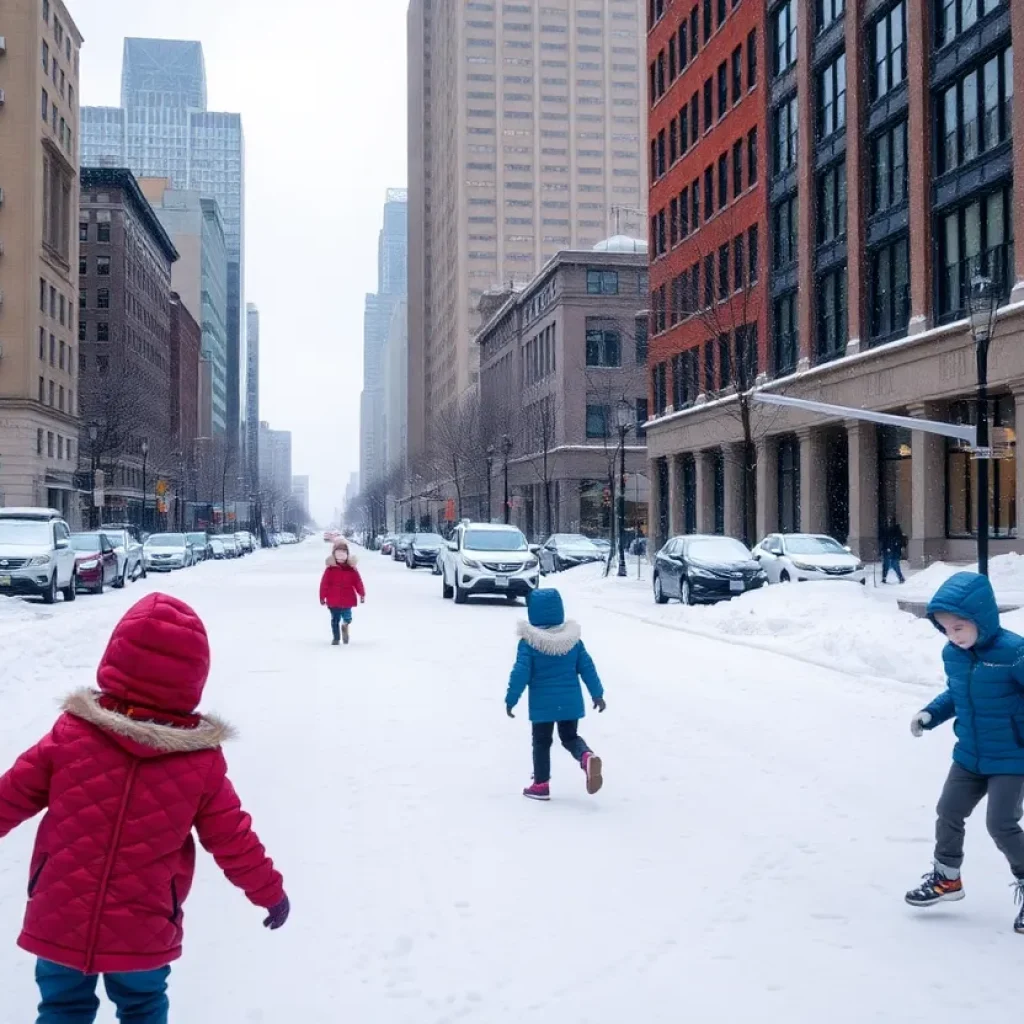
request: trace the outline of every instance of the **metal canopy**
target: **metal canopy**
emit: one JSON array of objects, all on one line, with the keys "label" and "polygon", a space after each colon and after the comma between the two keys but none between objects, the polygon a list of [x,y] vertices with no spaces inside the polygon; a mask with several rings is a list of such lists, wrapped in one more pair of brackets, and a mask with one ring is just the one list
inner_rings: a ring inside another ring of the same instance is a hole
[{"label": "metal canopy", "polygon": [[810,400],[759,392],[755,392],[751,397],[761,403],[794,408],[835,418],[859,420],[954,438],[968,443],[973,450],[977,445],[977,431],[974,425],[949,423],[877,412],[856,408],[829,404]]}]

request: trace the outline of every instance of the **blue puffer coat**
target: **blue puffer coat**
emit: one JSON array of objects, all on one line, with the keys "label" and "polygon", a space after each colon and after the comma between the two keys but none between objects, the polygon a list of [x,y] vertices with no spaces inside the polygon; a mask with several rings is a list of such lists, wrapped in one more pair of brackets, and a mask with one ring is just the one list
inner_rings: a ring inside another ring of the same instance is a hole
[{"label": "blue puffer coat", "polygon": [[507,707],[515,707],[525,690],[529,688],[529,713],[531,722],[555,722],[582,719],[586,713],[580,683],[581,677],[593,699],[602,698],[604,691],[593,661],[581,640],[581,630],[577,622],[565,621],[562,601],[557,589],[536,590],[528,603],[529,623],[521,622],[518,628],[520,639],[516,660],[510,678],[506,701]]},{"label": "blue puffer coat", "polygon": [[964,650],[950,643],[944,647],[943,657],[949,688],[924,709],[933,717],[927,728],[932,729],[955,716],[954,729],[957,739],[953,759],[969,771],[983,775],[1024,774],[1024,638],[1001,628],[997,603],[989,579],[976,573],[962,572],[950,578],[938,591],[928,607],[929,616],[941,631],[934,617],[937,612],[948,612],[973,622],[979,629],[978,641],[972,650]]}]

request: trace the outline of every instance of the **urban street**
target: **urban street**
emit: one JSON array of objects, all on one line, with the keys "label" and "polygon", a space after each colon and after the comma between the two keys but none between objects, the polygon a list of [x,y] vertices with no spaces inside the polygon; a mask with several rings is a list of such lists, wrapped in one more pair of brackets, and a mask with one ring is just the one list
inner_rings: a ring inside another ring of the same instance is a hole
[{"label": "urban street", "polygon": [[[356,611],[350,647],[332,648],[327,614],[316,601],[326,545],[314,540],[236,561],[211,562],[70,607],[0,603],[0,647],[17,652],[0,679],[0,761],[6,764],[52,725],[57,700],[74,687],[88,686],[115,621],[147,590],[163,589],[195,606],[212,637],[213,667],[203,706],[229,718],[240,735],[225,748],[233,780],[285,882],[294,907],[288,929],[268,934],[255,910],[202,852],[186,917],[185,958],[173,966],[173,1020],[198,1022],[379,1021],[397,1024],[648,1021],[714,1024],[741,1020],[954,1022],[1012,1019],[1024,994],[1006,867],[977,816],[969,828],[965,902],[918,917],[902,895],[930,862],[933,805],[949,761],[949,734],[914,742],[906,727],[911,714],[934,694],[927,684],[811,665],[807,659],[672,629],[703,609],[654,609],[648,582],[605,580],[586,567],[561,575],[558,581],[605,683],[608,711],[586,716],[580,730],[605,760],[606,786],[596,797],[586,795],[582,774],[556,743],[550,804],[521,799],[530,775],[530,740],[525,703],[509,721],[502,705],[524,607],[481,601],[459,607],[442,600],[439,578],[370,552],[359,552],[368,601]],[[34,829],[29,825],[2,841],[0,932],[13,937],[20,927]],[[29,957],[11,949],[0,960],[0,1024],[21,1024],[35,998]],[[784,617],[783,595],[813,592],[814,586],[764,593]]]}]

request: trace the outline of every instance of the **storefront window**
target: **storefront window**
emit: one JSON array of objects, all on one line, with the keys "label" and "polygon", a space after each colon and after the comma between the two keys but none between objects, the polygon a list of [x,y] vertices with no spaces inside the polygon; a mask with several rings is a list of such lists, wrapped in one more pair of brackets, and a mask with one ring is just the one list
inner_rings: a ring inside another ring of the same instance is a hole
[{"label": "storefront window", "polygon": [[879,471],[879,526],[893,517],[907,535],[911,532],[912,512],[912,435],[909,430],[892,427],[879,427],[877,436]]},{"label": "storefront window", "polygon": [[787,437],[780,440],[778,446],[778,507],[779,531],[786,533],[798,532],[800,528],[800,460],[799,441],[794,437]]},{"label": "storefront window", "polygon": [[684,455],[682,463],[683,506],[684,518],[683,529],[686,534],[696,533],[697,525],[696,470],[695,458],[691,455]]},{"label": "storefront window", "polygon": [[714,510],[714,532],[719,535],[724,535],[725,531],[725,475],[724,456],[720,452],[713,457],[713,488]]},{"label": "storefront window", "polygon": [[[992,446],[1000,456],[990,462],[990,489],[989,506],[990,538],[1015,538],[1017,534],[1015,405],[1012,396],[1002,396],[989,401],[989,418]],[[951,438],[947,444],[947,537],[972,537],[977,535],[978,467],[970,452]],[[952,405],[949,418],[956,423],[976,423],[976,415],[974,402],[960,402]]]}]

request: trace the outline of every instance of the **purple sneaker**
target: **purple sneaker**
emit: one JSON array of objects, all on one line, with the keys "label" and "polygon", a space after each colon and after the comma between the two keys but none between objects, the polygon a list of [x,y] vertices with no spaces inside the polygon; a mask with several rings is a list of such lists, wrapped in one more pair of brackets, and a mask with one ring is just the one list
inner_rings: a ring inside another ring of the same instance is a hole
[{"label": "purple sneaker", "polygon": [[550,783],[534,783],[523,790],[523,795],[530,799],[541,801],[546,801],[550,800]]}]

